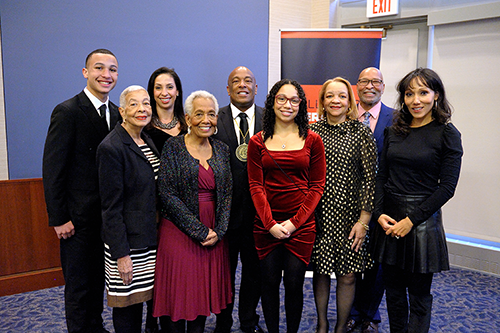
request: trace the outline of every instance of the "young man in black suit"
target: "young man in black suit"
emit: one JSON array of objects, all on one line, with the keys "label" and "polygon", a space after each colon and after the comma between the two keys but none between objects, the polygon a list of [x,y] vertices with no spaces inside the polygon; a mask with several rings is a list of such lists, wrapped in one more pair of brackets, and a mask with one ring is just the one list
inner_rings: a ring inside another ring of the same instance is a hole
[{"label": "young man in black suit", "polygon": [[[243,332],[263,332],[258,324],[259,320],[256,310],[260,297],[261,291],[259,262],[253,238],[253,227],[255,212],[249,189],[246,160],[247,145],[250,137],[262,129],[261,120],[263,109],[254,104],[254,98],[257,92],[257,85],[254,75],[248,68],[241,66],[234,69],[229,76],[228,80],[227,89],[230,100],[230,105],[220,108],[218,115],[218,133],[214,137],[229,145],[231,153],[231,169],[233,177],[233,194],[229,226],[226,234],[229,244],[230,261],[232,278],[233,296],[235,291],[235,274],[238,263],[238,254],[242,264],[238,314],[240,323],[240,327]],[[232,304],[217,315],[216,333],[229,333],[233,322],[232,314],[234,299]]]},{"label": "young man in black suit", "polygon": [[98,49],[88,54],[82,73],[87,82],[85,89],[74,97],[56,106],[52,114],[44,149],[43,162],[43,179],[46,203],[50,226],[54,227],[57,236],[60,240],[61,264],[65,280],[65,307],[67,327],[70,333],[83,332],[87,333],[108,332],[104,327],[102,318],[104,285],[104,265],[103,244],[100,234],[102,221],[96,161],[96,151],[99,144],[120,119],[118,107],[109,101],[109,93],[116,85],[118,74],[118,63],[113,53],[105,49]]},{"label": "young man in black suit", "polygon": [[[369,67],[360,72],[357,84],[357,89],[359,100],[358,108],[359,114],[358,120],[364,123],[371,128],[375,138],[378,151],[378,155],[379,161],[382,150],[384,139],[384,129],[392,124],[393,114],[394,110],[388,107],[381,102],[381,98],[385,88],[382,74],[379,69],[373,67]],[[356,276],[356,290],[354,303],[351,312],[351,318],[348,324],[348,332],[355,332],[361,325],[361,332],[366,333],[371,333],[378,332],[378,326],[380,322],[380,314],[378,309],[384,293],[384,287],[382,279],[382,272],[379,264],[376,262],[374,267]],[[375,229],[375,225],[377,221],[371,220],[369,226],[371,231]]]}]

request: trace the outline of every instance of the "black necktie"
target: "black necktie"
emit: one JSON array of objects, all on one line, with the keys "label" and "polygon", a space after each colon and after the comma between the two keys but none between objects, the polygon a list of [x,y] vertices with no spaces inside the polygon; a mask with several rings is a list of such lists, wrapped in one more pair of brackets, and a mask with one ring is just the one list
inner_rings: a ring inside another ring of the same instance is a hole
[{"label": "black necktie", "polygon": [[99,108],[100,117],[105,119],[106,117],[106,104],[102,104]]},{"label": "black necktie", "polygon": [[247,143],[249,142],[248,127],[247,114],[243,112],[242,112],[238,115],[240,118],[240,126],[239,124],[240,132],[240,144]]},{"label": "black necktie", "polygon": [[109,130],[109,124],[107,123],[106,114],[106,108],[107,110],[106,104],[102,104],[99,108],[99,111],[101,119],[103,120],[106,125],[106,126]]}]

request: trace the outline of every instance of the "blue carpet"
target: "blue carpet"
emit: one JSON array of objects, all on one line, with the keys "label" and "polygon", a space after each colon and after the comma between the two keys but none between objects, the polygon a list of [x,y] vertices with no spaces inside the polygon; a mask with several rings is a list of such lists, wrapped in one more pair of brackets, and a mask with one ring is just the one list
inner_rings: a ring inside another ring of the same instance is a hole
[{"label": "blue carpet", "polygon": [[[500,278],[468,270],[453,268],[452,270],[435,275],[432,290],[434,300],[431,327],[431,332],[494,333],[500,332]],[[67,332],[64,318],[63,287],[56,287],[37,291],[9,296],[0,297],[0,332],[11,333],[27,332],[34,333],[62,333]],[[316,318],[311,279],[306,279],[304,287],[304,307],[300,331],[313,333],[316,325]],[[335,326],[335,281],[332,280],[332,291],[329,310],[330,328]],[[382,322],[379,328],[380,332],[389,332],[386,307],[384,298],[381,305]],[[107,329],[113,333],[110,308],[104,304],[105,310],[103,316]],[[215,325],[215,316],[213,315],[207,319],[206,332],[213,332]],[[233,314],[235,321],[232,332],[241,332],[237,328],[236,310]],[[284,309],[282,306],[282,332],[286,332],[284,320]],[[265,328],[264,318],[261,314],[261,326]],[[258,311],[262,314],[260,305]]]}]

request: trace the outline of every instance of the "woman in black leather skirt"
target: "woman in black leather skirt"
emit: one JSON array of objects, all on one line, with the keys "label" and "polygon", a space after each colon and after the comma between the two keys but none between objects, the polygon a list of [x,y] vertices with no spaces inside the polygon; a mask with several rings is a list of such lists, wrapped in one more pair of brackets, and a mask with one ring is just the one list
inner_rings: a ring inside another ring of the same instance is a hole
[{"label": "woman in black leather skirt", "polygon": [[372,245],[375,259],[382,263],[386,288],[386,298],[391,332],[429,332],[432,303],[430,289],[434,273],[449,269],[449,265],[445,234],[441,217],[441,208],[454,194],[460,172],[462,149],[460,133],[450,121],[451,115],[451,108],[446,98],[443,84],[438,75],[432,70],[419,68],[406,75],[398,85],[400,109],[395,115],[394,125],[386,130],[385,139],[376,186],[374,216],[379,222]]}]

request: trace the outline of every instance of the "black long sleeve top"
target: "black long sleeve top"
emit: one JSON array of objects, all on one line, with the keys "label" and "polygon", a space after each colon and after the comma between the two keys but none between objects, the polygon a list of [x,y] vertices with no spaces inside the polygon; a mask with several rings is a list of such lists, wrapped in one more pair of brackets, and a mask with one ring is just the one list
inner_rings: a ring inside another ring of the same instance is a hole
[{"label": "black long sleeve top", "polygon": [[374,218],[378,219],[380,215],[384,213],[383,209],[384,196],[391,192],[404,195],[422,195],[428,197],[417,208],[407,215],[415,226],[425,221],[448,201],[454,194],[458,181],[461,165],[461,160],[463,153],[460,133],[452,123],[441,124],[436,121],[432,122],[424,126],[416,128],[410,128],[410,133],[405,137],[397,136],[392,128],[386,128],[384,147],[380,160],[380,165],[376,183],[375,198],[375,207]]}]

